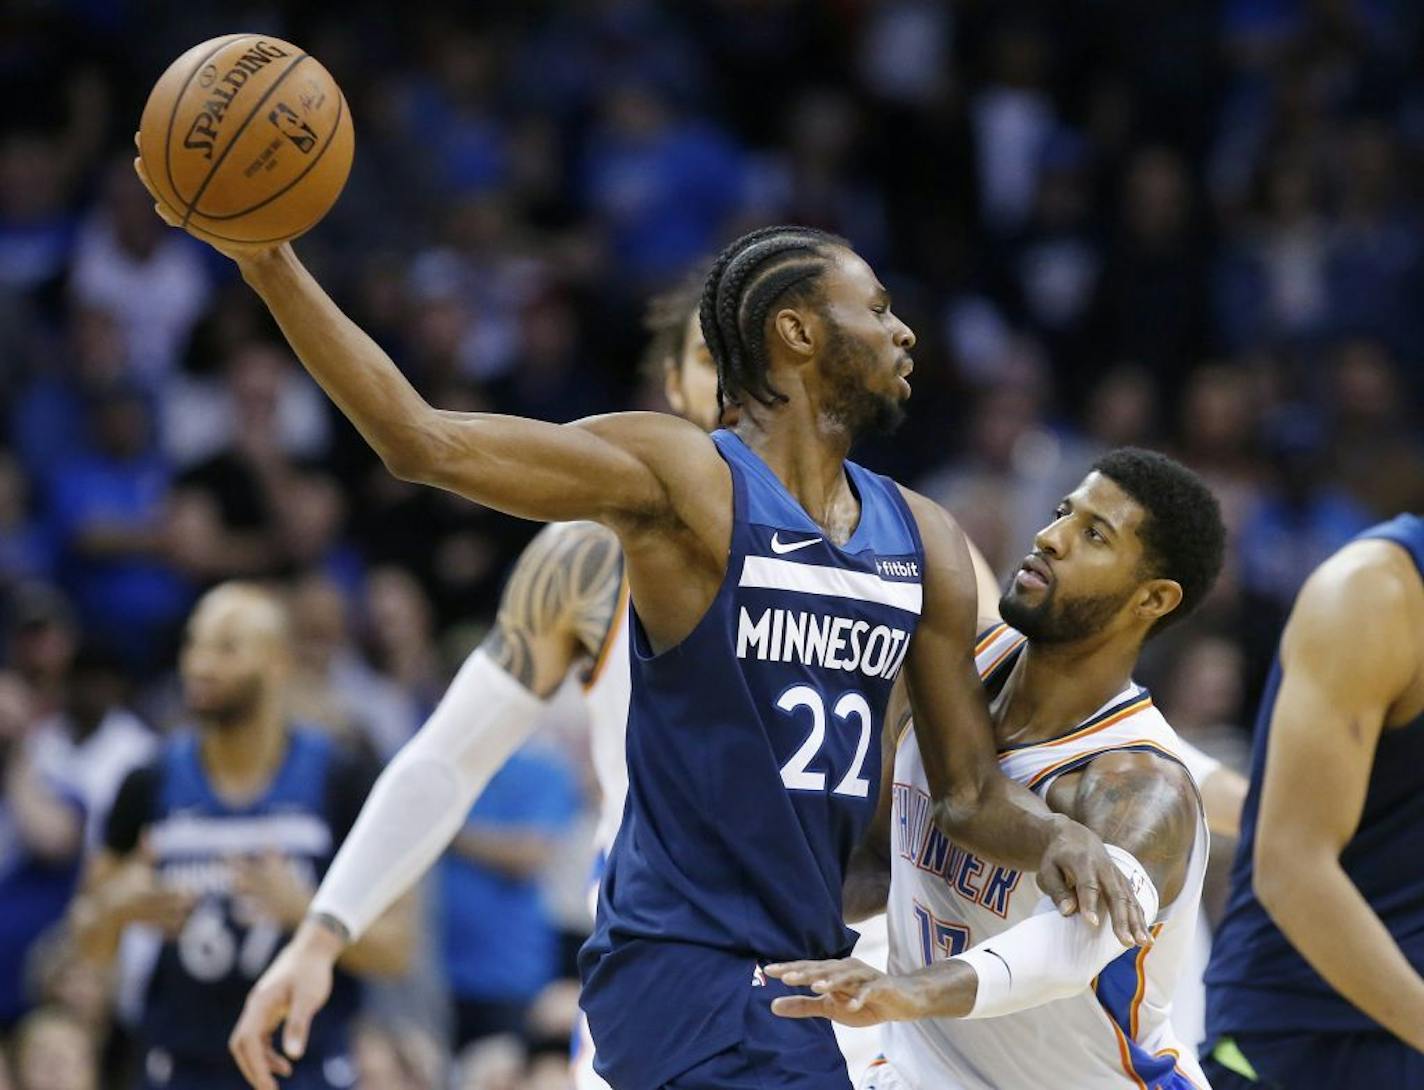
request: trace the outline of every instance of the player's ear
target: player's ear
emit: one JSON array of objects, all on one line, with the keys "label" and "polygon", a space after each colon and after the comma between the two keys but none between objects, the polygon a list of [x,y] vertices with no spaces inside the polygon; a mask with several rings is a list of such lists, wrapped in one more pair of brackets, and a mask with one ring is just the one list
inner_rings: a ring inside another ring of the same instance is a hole
[{"label": "player's ear", "polygon": [[1143,620],[1154,622],[1177,608],[1182,600],[1183,592],[1180,584],[1174,580],[1163,578],[1148,581],[1139,592],[1136,608],[1137,615]]},{"label": "player's ear", "polygon": [[773,320],[773,337],[795,356],[804,359],[809,359],[815,351],[817,332],[810,323],[811,315],[798,308],[786,307],[777,312]]},{"label": "player's ear", "polygon": [[665,369],[664,376],[664,396],[670,408],[678,415],[686,415],[687,402],[682,386],[682,375],[680,366],[675,363]]}]

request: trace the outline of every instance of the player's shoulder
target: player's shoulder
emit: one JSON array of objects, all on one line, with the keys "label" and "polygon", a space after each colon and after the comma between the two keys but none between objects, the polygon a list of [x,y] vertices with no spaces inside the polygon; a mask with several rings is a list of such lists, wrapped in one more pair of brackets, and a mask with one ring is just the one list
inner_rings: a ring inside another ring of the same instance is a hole
[{"label": "player's shoulder", "polygon": [[717,458],[715,445],[709,435],[696,425],[674,414],[654,411],[622,411],[583,418],[571,425],[616,442],[626,449],[659,459],[697,458]]},{"label": "player's shoulder", "polygon": [[1193,782],[1190,771],[1179,755],[1155,748],[1139,747],[1123,747],[1110,749],[1093,757],[1085,766],[1081,789],[1102,789],[1112,785],[1117,789],[1133,789],[1161,781],[1190,789]]},{"label": "player's shoulder", "polygon": [[899,491],[910,511],[922,525],[926,520],[941,525],[958,529],[958,524],[951,514],[940,504],[934,500],[898,481],[893,481],[894,485]]},{"label": "player's shoulder", "polygon": [[972,570],[972,561],[968,552],[965,535],[952,515],[938,502],[898,482],[891,482],[898,490],[911,516],[915,521],[925,552],[927,564],[950,564]]},{"label": "player's shoulder", "polygon": [[1409,554],[1394,542],[1381,539],[1362,539],[1347,544],[1321,564],[1308,578],[1299,593],[1287,625],[1284,653],[1309,649],[1322,641],[1341,646],[1351,644],[1364,649],[1416,633],[1424,619],[1424,586]]},{"label": "player's shoulder", "polygon": [[710,518],[716,526],[730,513],[732,485],[731,472],[712,438],[698,426],[671,414],[646,411],[629,411],[585,418],[574,425],[617,445],[621,449],[631,454],[650,471],[660,484],[671,509],[682,523],[707,530],[703,524]]}]

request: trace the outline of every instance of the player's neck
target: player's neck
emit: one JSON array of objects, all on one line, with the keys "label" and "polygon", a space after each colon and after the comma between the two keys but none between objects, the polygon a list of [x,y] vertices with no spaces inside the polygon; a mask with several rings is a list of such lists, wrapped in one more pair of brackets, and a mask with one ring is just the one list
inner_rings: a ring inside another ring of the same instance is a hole
[{"label": "player's neck", "polygon": [[815,522],[833,532],[839,519],[837,508],[854,501],[846,476],[844,464],[851,445],[851,437],[844,429],[831,423],[813,408],[804,396],[790,402],[743,412],[735,428],[736,433],[766,464]]},{"label": "player's neck", "polygon": [[205,724],[200,732],[199,750],[201,762],[214,792],[226,801],[237,803],[249,801],[265,792],[285,756],[288,739],[286,725],[278,705],[268,706],[262,705],[243,720],[227,723],[220,727]]},{"label": "player's neck", "polygon": [[1128,685],[1137,657],[1137,647],[1119,646],[1120,640],[1112,640],[1043,645],[1029,642],[1015,664],[995,704],[993,717],[997,741],[1002,745],[1018,745],[1047,740],[1072,731]]}]

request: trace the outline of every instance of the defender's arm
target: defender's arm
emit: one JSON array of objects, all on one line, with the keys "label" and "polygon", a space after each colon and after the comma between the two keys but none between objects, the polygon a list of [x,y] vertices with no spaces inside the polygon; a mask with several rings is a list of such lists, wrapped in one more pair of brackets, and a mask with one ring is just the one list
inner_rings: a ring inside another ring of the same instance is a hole
[{"label": "defender's arm", "polygon": [[[891,977],[852,959],[834,962],[801,962],[767,967],[767,972],[789,984],[809,986],[818,995],[778,998],[773,1011],[786,1017],[826,1017],[852,1025],[935,1017],[996,1017],[1021,1011],[1082,992],[1105,966],[1129,948],[1108,926],[1092,926],[1083,918],[1064,919],[1045,898],[1031,917],[962,954],[911,973]],[[1079,778],[1070,807],[1072,814],[1108,842],[1116,867],[1133,886],[1135,898],[1149,919],[1180,893],[1201,816],[1195,791],[1184,768],[1151,754],[1121,753],[1100,757]]]},{"label": "defender's arm", "polygon": [[293,1059],[303,1050],[311,1019],[326,1001],[332,964],[395,902],[413,886],[460,830],[474,799],[532,729],[545,697],[558,687],[575,661],[599,647],[616,608],[622,568],[616,540],[610,532],[589,522],[547,526],[522,553],[506,587],[494,629],[462,668],[432,716],[382,773],[317,892],[307,918],[285,950],[253,988],[228,1044],[249,1083],[264,1090],[275,1090],[274,1073],[282,1074],[287,1062],[265,1047],[270,1032],[285,1019],[284,1051]]}]

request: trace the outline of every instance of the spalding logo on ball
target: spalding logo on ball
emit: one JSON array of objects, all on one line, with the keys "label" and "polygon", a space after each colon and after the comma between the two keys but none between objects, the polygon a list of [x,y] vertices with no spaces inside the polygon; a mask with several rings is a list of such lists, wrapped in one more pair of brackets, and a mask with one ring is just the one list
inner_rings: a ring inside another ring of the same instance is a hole
[{"label": "spalding logo on ball", "polygon": [[349,108],[340,89],[323,66],[297,46],[276,38],[253,34],[232,34],[202,43],[183,54],[161,76],[147,100],[140,125],[139,151],[146,173],[162,199],[182,216],[185,228],[218,242],[273,243],[294,239],[312,228],[333,206],[349,175],[355,145]]}]

